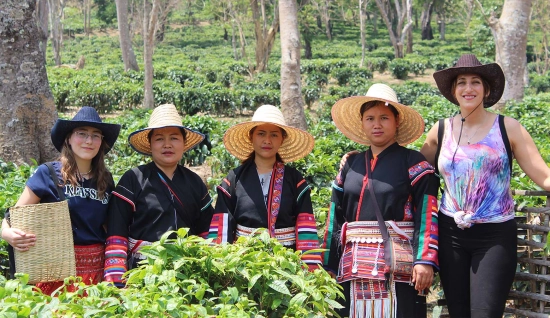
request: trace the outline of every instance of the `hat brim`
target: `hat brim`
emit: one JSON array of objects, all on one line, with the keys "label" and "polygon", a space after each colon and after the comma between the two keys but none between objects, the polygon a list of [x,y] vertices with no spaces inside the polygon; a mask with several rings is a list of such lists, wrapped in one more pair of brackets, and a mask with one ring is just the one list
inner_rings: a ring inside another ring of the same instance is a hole
[{"label": "hat brim", "polygon": [[362,105],[370,101],[377,101],[386,102],[395,107],[399,115],[399,119],[397,131],[396,140],[400,145],[406,145],[418,139],[424,132],[425,124],[421,115],[415,110],[409,107],[399,103],[381,98],[365,96],[354,96],[342,99],[336,102],[331,111],[333,120],[337,128],[348,138],[358,143],[365,145],[370,146],[371,142],[363,128],[360,111]]},{"label": "hat brim", "polygon": [[248,158],[254,150],[252,143],[249,137],[249,133],[252,128],[265,124],[271,124],[279,127],[285,130],[286,136],[278,151],[280,156],[284,162],[292,162],[300,159],[306,156],[313,150],[314,144],[314,139],[312,135],[305,131],[298,128],[265,121],[251,121],[243,123],[237,124],[229,128],[224,135],[223,140],[226,149],[235,157],[242,161]]},{"label": "hat brim", "polygon": [[184,126],[168,125],[169,126],[151,127],[141,129],[131,133],[128,138],[128,141],[131,147],[137,152],[144,155],[150,156],[152,155],[150,141],[149,143],[148,135],[151,130],[172,127],[183,128],[186,132],[183,154],[197,145],[204,140],[205,136],[201,133],[193,130]]},{"label": "hat brim", "polygon": [[104,153],[108,153],[113,147],[120,133],[121,126],[117,124],[103,123],[84,121],[78,121],[58,119],[52,128],[51,133],[51,139],[56,149],[60,152],[68,134],[72,132],[75,128],[89,126],[101,130],[104,140],[108,147],[105,148]]},{"label": "hat brim", "polygon": [[458,75],[472,73],[480,76],[489,83],[490,89],[489,96],[484,101],[484,108],[490,107],[497,103],[501,98],[505,88],[505,76],[500,66],[496,63],[491,63],[477,66],[461,67],[453,67],[434,72],[433,76],[440,92],[445,98],[456,105],[460,105],[452,93],[452,85]]}]

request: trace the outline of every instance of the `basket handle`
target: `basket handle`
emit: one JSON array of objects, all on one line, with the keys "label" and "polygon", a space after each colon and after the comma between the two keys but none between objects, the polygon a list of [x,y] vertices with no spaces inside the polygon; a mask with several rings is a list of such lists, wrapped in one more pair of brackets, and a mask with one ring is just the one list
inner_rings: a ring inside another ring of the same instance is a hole
[{"label": "basket handle", "polygon": [[48,162],[44,164],[48,167],[50,174],[51,177],[58,192],[58,193],[60,200],[60,201],[64,201],[66,199],[65,195],[63,191],[59,185],[59,180],[55,171],[53,167],[52,162]]}]

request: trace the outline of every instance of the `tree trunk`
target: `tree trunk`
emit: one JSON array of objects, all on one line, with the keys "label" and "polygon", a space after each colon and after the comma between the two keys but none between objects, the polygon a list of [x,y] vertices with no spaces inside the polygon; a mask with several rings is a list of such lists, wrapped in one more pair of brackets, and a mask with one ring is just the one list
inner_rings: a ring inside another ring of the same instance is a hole
[{"label": "tree trunk", "polygon": [[496,51],[496,62],[502,67],[506,80],[505,90],[497,108],[502,107],[509,100],[522,100],[524,95],[524,74],[526,66],[526,55],[527,37],[532,6],[532,0],[505,0],[501,15],[499,19],[493,16],[489,18],[489,23],[495,39]]},{"label": "tree trunk", "polygon": [[232,33],[231,41],[234,57],[235,60],[239,60],[240,59],[237,52],[236,41],[235,31],[235,27],[234,23],[231,23],[231,27]]},{"label": "tree trunk", "polygon": [[[47,0],[37,0],[37,24],[39,25],[39,29],[42,34],[40,37],[42,47],[45,48],[47,47],[47,42],[49,34],[49,8]],[[44,49],[41,51],[44,55],[44,61],[46,57],[46,50]]]},{"label": "tree trunk", "polygon": [[323,13],[323,17],[325,24],[325,33],[327,37],[327,38],[330,42],[332,39],[332,25],[330,13],[330,4],[331,0],[324,0],[322,8]]},{"label": "tree trunk", "polygon": [[132,70],[139,71],[139,67],[133,49],[129,31],[128,18],[128,0],[116,0],[117,15],[117,19],[119,32],[119,39],[125,71]]},{"label": "tree trunk", "polygon": [[536,0],[533,7],[533,17],[531,20],[532,25],[541,31],[542,35],[536,42],[534,49],[536,65],[536,72],[540,75],[546,74],[550,69],[550,3],[546,0]]},{"label": "tree trunk", "polygon": [[364,65],[366,47],[365,34],[365,8],[366,4],[365,3],[369,1],[363,0],[359,0],[359,9],[360,31],[361,45],[362,51],[360,65],[360,67],[363,67]]},{"label": "tree trunk", "polygon": [[64,0],[48,0],[48,4],[50,11],[50,20],[52,40],[52,45],[54,54],[54,58],[56,66],[60,66],[62,64],[61,55],[61,50],[63,42],[63,26],[61,22],[63,16]]},{"label": "tree trunk", "polygon": [[300,55],[300,43],[297,14],[297,5],[295,0],[280,0],[279,5],[279,14],[281,21],[281,29],[280,33],[281,45],[281,108],[287,124],[291,126],[307,130],[307,126],[304,111],[304,103],[301,92]]},{"label": "tree trunk", "polygon": [[[406,35],[407,35],[410,27],[411,29],[413,24],[412,17],[412,0],[394,0],[394,6],[393,8],[389,0],[376,0],[377,5],[388,30],[391,42],[394,49],[395,58],[400,58],[404,57],[404,51],[403,49]],[[397,21],[392,20],[392,17],[396,17]],[[405,26],[403,26],[405,21],[407,22]]]},{"label": "tree trunk", "polygon": [[144,5],[143,9],[144,13],[143,20],[144,60],[144,96],[143,107],[147,109],[153,109],[155,106],[153,90],[153,77],[154,73],[152,60],[153,54],[156,29],[158,5],[158,0],[153,0],[152,8],[149,10],[148,1],[144,1]]},{"label": "tree trunk", "polygon": [[433,31],[431,25],[431,16],[432,18],[434,0],[429,0],[424,3],[423,8],[421,15],[421,40],[433,40]]},{"label": "tree trunk", "polygon": [[89,36],[90,32],[90,20],[91,6],[90,2],[93,0],[83,0],[82,10],[83,16],[83,29],[86,36]]},{"label": "tree trunk", "polygon": [[413,53],[413,36],[412,27],[408,29],[407,36],[407,46],[406,53],[408,54]]},{"label": "tree trunk", "polygon": [[376,36],[378,35],[378,24],[377,26],[378,18],[377,11],[375,10],[373,10],[373,16],[372,20],[373,28],[373,35]]},{"label": "tree trunk", "polygon": [[274,18],[268,31],[267,26],[267,18],[265,12],[265,5],[264,0],[260,0],[262,5],[258,7],[258,0],[250,0],[255,29],[256,47],[255,51],[256,63],[255,72],[264,72],[267,68],[268,62],[277,31],[279,27],[279,11],[277,7],[274,8]]},{"label": "tree trunk", "polygon": [[446,22],[445,20],[446,18],[444,13],[438,13],[439,33],[439,40],[441,41],[445,41],[446,26]]},{"label": "tree trunk", "polygon": [[235,42],[234,30],[234,26],[238,26],[237,27],[239,34],[239,41],[241,50],[241,54],[240,58],[235,52],[235,60],[242,58],[247,59],[249,71],[253,68],[250,62],[246,53],[246,45],[247,45],[245,36],[239,16],[237,12],[233,8],[232,2],[230,0],[228,3],[228,10],[233,22],[232,24],[233,34],[233,46],[236,47]]},{"label": "tree trunk", "polygon": [[0,159],[6,162],[13,162],[19,164],[25,162],[31,164],[34,158],[38,163],[53,160],[59,155],[51,143],[50,133],[51,129],[57,118],[57,114],[52,94],[49,87],[45,65],[44,51],[46,47],[40,45],[44,34],[39,28],[35,18],[36,0],[3,0],[0,16],[0,46],[0,112],[4,115],[0,116]]}]

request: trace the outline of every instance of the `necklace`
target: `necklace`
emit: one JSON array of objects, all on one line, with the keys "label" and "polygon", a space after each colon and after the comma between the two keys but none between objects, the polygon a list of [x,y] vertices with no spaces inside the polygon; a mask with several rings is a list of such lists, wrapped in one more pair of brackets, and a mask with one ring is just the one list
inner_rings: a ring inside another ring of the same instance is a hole
[{"label": "necklace", "polygon": [[82,176],[89,175],[91,173],[92,169],[91,167],[90,170],[88,172],[84,173],[81,173],[79,170],[79,174]]},{"label": "necklace", "polygon": [[479,130],[484,124],[487,117],[487,115],[485,115],[483,120],[482,122],[477,128],[474,133],[470,136],[468,136],[467,143],[469,146],[470,144],[470,142],[472,138],[476,135]]}]

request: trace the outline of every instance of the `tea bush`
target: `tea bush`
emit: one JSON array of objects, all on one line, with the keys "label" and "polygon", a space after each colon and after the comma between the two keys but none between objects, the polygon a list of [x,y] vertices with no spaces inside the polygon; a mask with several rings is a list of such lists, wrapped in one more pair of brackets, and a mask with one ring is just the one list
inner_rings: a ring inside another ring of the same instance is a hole
[{"label": "tea bush", "polygon": [[284,247],[265,232],[260,232],[254,237],[242,237],[234,244],[219,245],[195,236],[187,236],[188,229],[179,229],[175,239],[168,238],[172,233],[168,232],[159,241],[141,250],[147,257],[140,267],[128,272],[126,289],[119,289],[106,283],[101,283],[95,286],[86,286],[76,281],[80,288],[77,292],[59,291],[56,297],[47,296],[35,291],[26,283],[28,278],[25,274],[14,280],[7,280],[0,275],[0,315],[7,317],[34,316],[61,317],[158,317],[162,316],[181,317],[215,316],[220,317],[319,317],[335,316],[335,308],[342,308],[337,301],[343,297],[340,286],[321,268],[312,273],[307,271],[300,259],[299,253]]}]

